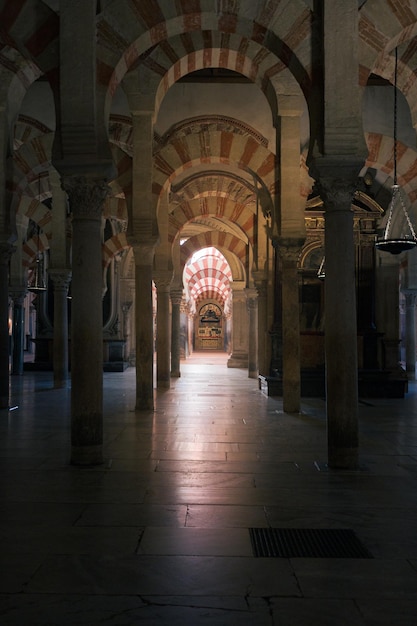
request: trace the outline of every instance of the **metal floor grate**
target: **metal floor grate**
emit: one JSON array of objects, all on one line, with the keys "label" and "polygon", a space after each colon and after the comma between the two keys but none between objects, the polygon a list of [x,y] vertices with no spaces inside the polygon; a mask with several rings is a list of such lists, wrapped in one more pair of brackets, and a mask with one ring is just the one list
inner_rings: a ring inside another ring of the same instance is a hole
[{"label": "metal floor grate", "polygon": [[371,554],[363,545],[352,530],[348,529],[305,529],[283,528],[249,528],[254,557],[309,558],[373,558]]}]

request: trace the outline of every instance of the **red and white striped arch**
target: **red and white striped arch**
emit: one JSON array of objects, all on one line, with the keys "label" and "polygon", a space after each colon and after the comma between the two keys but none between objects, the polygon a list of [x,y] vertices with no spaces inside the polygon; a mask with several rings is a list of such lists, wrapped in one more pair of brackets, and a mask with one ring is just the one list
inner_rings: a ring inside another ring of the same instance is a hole
[{"label": "red and white striped arch", "polygon": [[191,298],[196,302],[209,298],[215,298],[224,305],[230,294],[231,290],[230,283],[233,279],[232,273],[230,267],[225,258],[220,251],[213,247],[209,247],[196,252],[185,266],[183,274],[183,280],[186,290]]}]

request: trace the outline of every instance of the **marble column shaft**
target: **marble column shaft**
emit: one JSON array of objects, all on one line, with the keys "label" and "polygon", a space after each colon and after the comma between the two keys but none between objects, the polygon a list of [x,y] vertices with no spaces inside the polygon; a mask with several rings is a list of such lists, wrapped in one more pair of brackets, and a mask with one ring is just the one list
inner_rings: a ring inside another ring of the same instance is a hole
[{"label": "marble column shaft", "polygon": [[339,178],[329,177],[321,180],[325,211],[325,250],[326,266],[325,289],[325,344],[326,366],[326,397],[328,440],[328,463],[332,467],[353,469],[357,467],[358,445],[358,389],[357,328],[355,282],[355,263],[354,252],[352,199],[355,186],[353,182]]},{"label": "marble column shaft", "polygon": [[257,304],[258,302],[258,369],[260,374],[264,376],[269,375],[269,353],[266,348],[269,344],[267,333],[267,297],[266,280],[259,279],[255,279],[255,283],[258,295]]},{"label": "marble column shaft", "polygon": [[248,368],[248,332],[249,320],[246,302],[246,296],[243,286],[232,283],[233,292],[232,311],[232,352],[227,362],[227,367],[232,368]]},{"label": "marble column shaft", "polygon": [[71,463],[79,465],[92,465],[102,463],[103,421],[103,326],[102,299],[102,206],[109,189],[104,181],[75,176],[64,178],[64,188],[68,194],[72,218],[72,293],[71,328]]},{"label": "marble column shaft", "polygon": [[274,258],[273,271],[274,275],[272,292],[273,302],[273,323],[270,330],[271,342],[271,353],[270,376],[282,378],[282,370],[283,366],[282,355],[282,276],[281,260],[277,247],[277,239],[272,239],[274,254]]},{"label": "marble column shaft", "polygon": [[400,355],[399,314],[399,261],[397,256],[384,252],[379,252],[376,273],[376,278],[378,298],[376,300],[376,314],[377,328],[383,335],[382,341],[383,351],[382,368],[389,370],[397,370],[399,367]]},{"label": "marble column shaft", "polygon": [[249,320],[248,345],[248,378],[257,378],[258,374],[258,294],[256,289],[246,289],[245,291],[247,299],[247,305]]},{"label": "marble column shaft", "polygon": [[136,410],[153,410],[154,406],[154,333],[152,293],[154,245],[140,244],[133,246],[135,261],[135,317],[136,339]]},{"label": "marble column shaft", "polygon": [[172,290],[171,294],[172,312],[171,317],[172,321],[171,323],[172,327],[171,344],[171,377],[176,378],[181,377],[180,366],[180,330],[181,316],[182,290]]},{"label": "marble column shaft", "polygon": [[132,212],[128,235],[128,239],[133,248],[135,260],[135,318],[136,340],[136,410],[154,410],[154,334],[152,288],[155,249],[158,239],[157,224],[152,192],[153,152],[153,109],[143,101],[143,94],[135,90],[140,89],[138,76],[131,75],[132,81],[126,83],[128,99],[132,114],[133,138],[132,187]]},{"label": "marble column shaft", "polygon": [[171,335],[170,300],[170,286],[172,279],[172,272],[156,271],[153,275],[154,280],[157,290],[157,328],[156,332],[157,340],[157,386],[163,388],[170,388]]},{"label": "marble column shaft", "polygon": [[299,321],[300,315],[299,294],[298,259],[304,239],[278,238],[278,250],[281,258],[282,276],[282,350],[283,366],[282,370],[283,386],[283,411],[290,413],[296,413],[300,411],[301,395],[300,342],[300,326]]},{"label": "marble column shaft", "polygon": [[417,292],[416,290],[404,290],[405,294],[405,302],[406,324],[405,335],[406,369],[407,375],[410,380],[416,380],[416,322],[415,318],[416,312],[415,308]]},{"label": "marble column shaft", "polygon": [[0,409],[9,407],[9,329],[8,325],[9,307],[9,296],[8,292],[9,278],[9,261],[14,248],[8,244],[0,245]]},{"label": "marble column shaft", "polygon": [[14,375],[22,375],[24,368],[24,300],[26,293],[26,289],[20,290],[12,290],[10,294],[13,301],[13,312],[12,335],[12,356],[11,373]]},{"label": "marble column shaft", "polygon": [[69,286],[71,279],[71,272],[66,269],[61,270],[57,269],[50,269],[48,273],[52,281],[54,290],[54,324],[53,347],[53,365],[54,387],[61,388],[66,386],[69,377],[68,316],[68,296]]}]

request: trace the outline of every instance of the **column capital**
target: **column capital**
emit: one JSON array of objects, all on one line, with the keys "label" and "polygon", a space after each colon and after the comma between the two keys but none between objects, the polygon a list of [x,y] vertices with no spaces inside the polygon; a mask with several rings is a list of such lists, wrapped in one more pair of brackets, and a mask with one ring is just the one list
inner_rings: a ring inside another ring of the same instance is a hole
[{"label": "column capital", "polygon": [[169,290],[171,284],[173,279],[173,271],[169,270],[153,270],[153,280],[158,290]]},{"label": "column capital", "polygon": [[305,242],[305,238],[281,237],[276,237],[275,239],[274,246],[277,250],[280,256],[283,263],[291,265],[297,264],[301,250]]},{"label": "column capital", "polygon": [[143,266],[144,265],[153,265],[156,243],[158,242],[155,240],[150,240],[148,241],[131,243],[134,255],[135,261],[135,265]]},{"label": "column capital", "polygon": [[417,294],[417,289],[403,289],[401,290],[404,294],[406,307],[414,307],[416,302]]},{"label": "column capital", "polygon": [[258,293],[256,289],[245,289],[247,301],[246,301],[248,312],[257,311],[258,307]]},{"label": "column capital", "polygon": [[157,76],[154,76],[154,73],[145,68],[137,68],[126,73],[122,81],[122,88],[125,93],[131,110],[132,116],[147,115],[154,117],[155,113],[155,98],[157,89],[159,84]]},{"label": "column capital", "polygon": [[183,298],[183,290],[181,289],[171,289],[170,294],[171,300],[174,305],[181,305]]},{"label": "column capital", "polygon": [[296,117],[300,118],[303,113],[302,96],[299,94],[281,94],[277,94],[278,106],[278,111],[277,115],[276,124],[277,125],[279,121],[279,118],[288,117]]},{"label": "column capital", "polygon": [[261,283],[266,280],[267,280],[267,272],[264,270],[252,270],[251,274],[255,284],[260,283]]},{"label": "column capital", "polygon": [[325,206],[325,210],[351,210],[351,206],[354,193],[360,185],[359,173],[364,164],[364,160],[359,157],[353,156],[344,157],[338,156],[331,157],[320,157],[315,159],[310,166],[310,173],[316,178],[316,184]]},{"label": "column capital", "polygon": [[243,301],[242,302],[246,300],[246,292],[245,294],[246,287],[245,283],[242,281],[234,281],[230,284],[232,291],[232,297],[234,302],[241,301]]},{"label": "column capital", "polygon": [[244,291],[246,295],[248,302],[256,302],[258,298],[258,290],[255,288],[245,288]]},{"label": "column capital", "polygon": [[55,268],[48,268],[48,274],[54,284],[54,288],[58,290],[67,290],[70,284],[72,276],[72,272],[70,269],[62,268],[61,269]]},{"label": "column capital", "polygon": [[254,281],[255,287],[257,291],[258,297],[265,297],[267,292],[267,278],[266,273],[262,270],[258,271],[253,271],[252,276]]},{"label": "column capital", "polygon": [[62,188],[68,195],[71,212],[74,218],[81,219],[101,219],[102,215],[103,203],[110,192],[110,188],[105,179],[98,179],[80,175],[63,175]]},{"label": "column capital", "polygon": [[0,242],[0,263],[3,264],[8,264],[12,255],[16,250],[15,246],[7,242]]},{"label": "column capital", "polygon": [[17,285],[15,286],[11,286],[9,289],[9,295],[15,304],[22,304],[27,294],[27,288],[24,286]]}]

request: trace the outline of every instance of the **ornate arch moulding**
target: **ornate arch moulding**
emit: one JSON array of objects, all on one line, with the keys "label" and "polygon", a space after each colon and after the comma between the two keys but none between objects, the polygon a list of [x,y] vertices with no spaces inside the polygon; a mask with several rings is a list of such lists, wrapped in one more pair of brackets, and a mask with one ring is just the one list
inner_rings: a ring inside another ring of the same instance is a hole
[{"label": "ornate arch moulding", "polygon": [[[175,82],[190,72],[209,67],[223,67],[245,75],[253,82],[257,82],[267,97],[270,92],[276,92],[270,79],[288,65],[305,93],[310,91],[311,79],[302,62],[286,44],[284,40],[288,33],[277,33],[269,29],[268,24],[262,25],[250,18],[241,16],[237,11],[232,29],[229,23],[226,31],[223,18],[216,13],[200,13],[197,20],[189,20],[186,15],[179,15],[147,30],[139,35],[118,58],[114,58],[115,63],[110,67],[107,62],[99,60],[103,67],[109,67],[108,71],[102,73],[106,78],[110,75],[105,96],[104,109],[108,120],[111,100],[126,73],[130,70],[150,48],[157,49],[159,44],[165,41],[169,41],[187,34],[191,35],[195,32],[207,31],[214,35],[219,34],[219,44],[221,34],[228,34],[228,48],[224,49],[219,46],[210,49],[202,43],[200,48],[194,48],[191,53],[180,58],[169,67],[155,94],[155,112],[157,110],[165,92]],[[252,52],[253,58],[241,53],[242,49]],[[312,12],[306,8],[306,21]],[[268,42],[269,48],[264,47],[264,42]],[[264,63],[267,56],[271,62]],[[305,38],[310,32],[306,29]],[[106,16],[102,13],[103,22]]]}]

